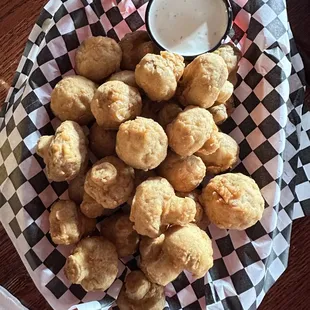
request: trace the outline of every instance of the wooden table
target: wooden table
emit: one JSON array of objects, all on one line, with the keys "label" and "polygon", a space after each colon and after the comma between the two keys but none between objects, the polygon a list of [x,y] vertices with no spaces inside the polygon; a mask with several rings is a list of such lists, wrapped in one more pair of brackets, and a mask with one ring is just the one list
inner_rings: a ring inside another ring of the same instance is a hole
[{"label": "wooden table", "polygon": [[[308,253],[310,253],[310,240],[309,235],[310,217],[296,220],[293,226],[289,265],[287,270],[270,290],[263,301],[260,310],[304,310],[309,309],[310,301],[309,285],[310,273],[310,265],[308,261]],[[0,103],[3,102],[22,53],[26,40],[35,21],[45,1],[41,0],[0,0],[0,58],[1,62],[0,69]],[[0,283],[20,300],[29,309],[37,310],[52,309],[38,291],[26,271],[13,245],[6,234],[2,226],[0,224]],[[309,82],[310,76],[310,4],[307,0],[288,0],[290,21],[307,69]],[[307,103],[310,107],[310,96],[307,96]]]}]

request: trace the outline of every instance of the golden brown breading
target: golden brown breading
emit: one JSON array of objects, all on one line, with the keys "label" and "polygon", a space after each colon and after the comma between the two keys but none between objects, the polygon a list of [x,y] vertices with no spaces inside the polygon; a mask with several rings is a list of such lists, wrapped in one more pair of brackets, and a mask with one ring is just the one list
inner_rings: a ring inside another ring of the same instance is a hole
[{"label": "golden brown breading", "polygon": [[[102,215],[104,210],[105,209],[114,209],[128,200],[131,195],[134,188],[134,170],[116,157],[112,156],[108,156],[95,163],[86,176],[84,187],[85,192],[95,200],[99,204],[102,206]],[[93,217],[93,212],[84,206],[82,204],[81,210],[87,217]],[[96,206],[96,217],[100,210],[97,213],[98,206]]]},{"label": "golden brown breading", "polygon": [[184,225],[193,221],[196,213],[196,206],[194,201],[189,198],[180,198],[175,195],[173,188],[166,179],[159,177],[151,178],[145,181],[138,186],[131,207],[130,219],[134,224],[134,228],[139,234],[148,236],[152,238],[158,237],[160,233],[166,229],[168,225]]},{"label": "golden brown breading", "polygon": [[221,132],[217,132],[216,135],[219,145],[215,152],[209,153],[206,144],[203,147],[203,148],[196,152],[195,155],[199,156],[207,167],[207,173],[216,174],[223,172],[230,169],[235,165],[238,160],[239,152],[239,147],[236,141],[228,135]]},{"label": "golden brown breading", "polygon": [[91,112],[90,103],[92,99],[97,88],[96,84],[84,77],[76,75],[77,76],[68,76],[64,77],[61,81],[57,83],[51,94],[51,108],[55,116],[59,118],[62,121],[71,120],[76,122],[82,125],[86,125],[94,119],[94,117]]},{"label": "golden brown breading", "polygon": [[214,104],[218,97],[220,92],[228,78],[228,72],[227,67],[222,57],[212,53],[206,53],[197,57],[185,68],[183,76],[180,82],[180,87],[178,90],[178,95],[180,102],[184,105],[195,105],[204,108],[209,108]]},{"label": "golden brown breading", "polygon": [[257,185],[253,179],[240,173],[227,173],[214,177],[203,190],[200,200],[211,222],[223,229],[230,229],[243,230],[255,224],[259,220],[261,219],[264,209],[264,200]]},{"label": "golden brown breading", "polygon": [[50,233],[52,239],[55,244],[61,244],[68,245],[76,243],[83,237],[86,236],[94,230],[96,225],[96,220],[88,218],[82,214],[77,206],[73,201],[67,200],[59,200],[52,205],[50,215],[49,213]]},{"label": "golden brown breading", "polygon": [[197,189],[196,189],[191,192],[187,193],[181,192],[176,192],[176,195],[179,197],[183,197],[183,198],[187,197],[192,199],[195,201],[196,205],[196,214],[193,223],[195,223],[200,229],[205,230],[210,223],[210,221],[207,216],[202,206],[199,201],[199,197],[201,194],[201,190]]},{"label": "golden brown breading", "polygon": [[120,124],[128,120],[133,119],[137,116],[141,114],[142,104],[142,100],[140,95],[138,89],[137,89],[119,81],[108,81],[100,86],[97,90],[91,102],[91,110],[99,126],[101,126],[107,129],[119,129]]},{"label": "golden brown breading", "polygon": [[179,154],[181,156],[189,156],[193,154],[200,149],[209,138],[216,127],[212,117],[211,113],[204,109],[197,107],[191,106],[186,108],[183,112],[179,113],[175,120],[166,127],[166,130],[169,142],[169,146],[173,149],[175,153]]},{"label": "golden brown breading", "polygon": [[90,37],[83,41],[81,45],[78,47],[75,58],[75,68],[77,73],[95,82],[100,82],[107,77],[119,69],[122,56],[122,51],[120,47],[115,40],[107,37],[98,36],[96,37]]},{"label": "golden brown breading", "polygon": [[87,149],[88,141],[81,127],[76,122],[70,121],[64,121],[57,129],[54,136],[43,136],[38,140],[37,147],[37,153],[43,158],[46,165],[46,170],[47,176],[50,180],[59,182],[72,180],[84,169],[88,159],[88,151]]},{"label": "golden brown breading", "polygon": [[126,278],[122,288],[118,296],[117,300],[117,304],[120,310],[161,310],[165,307],[165,298],[164,287],[151,282],[146,278],[142,271],[137,270],[131,272]]},{"label": "golden brown breading", "polygon": [[132,121],[128,121],[121,125],[117,134],[116,145],[116,151],[119,157],[126,163],[136,169],[139,169],[147,171],[155,168],[163,161],[167,154],[168,140],[163,128],[157,123],[151,119],[139,117]]},{"label": "golden brown breading", "polygon": [[155,239],[151,239],[146,237],[142,238],[140,245],[140,254],[141,256],[140,267],[151,282],[164,286],[175,279],[184,269],[190,271],[195,278],[202,278],[213,265],[213,252],[211,240],[206,233],[194,224],[188,224],[185,226],[172,226],[162,235]]},{"label": "golden brown breading", "polygon": [[160,53],[160,55],[148,54],[141,59],[140,63],[136,66],[135,75],[136,81],[138,85],[142,88],[150,99],[154,101],[159,101],[168,100],[172,98],[176,92],[177,84],[183,73],[184,67],[184,60],[182,56],[165,51]]},{"label": "golden brown breading", "polygon": [[167,156],[158,168],[157,170],[159,175],[167,179],[176,191],[186,192],[190,192],[196,188],[202,181],[206,173],[206,169],[205,165],[201,159],[195,155],[191,155],[187,157],[182,157],[170,151],[169,151]]},{"label": "golden brown breading", "polygon": [[115,246],[109,241],[102,237],[90,237],[81,240],[71,254],[67,259],[66,264],[64,268],[65,274],[70,281],[75,284],[80,284],[87,291],[92,291],[99,290],[103,291],[110,287],[116,278],[118,270],[118,258]]}]

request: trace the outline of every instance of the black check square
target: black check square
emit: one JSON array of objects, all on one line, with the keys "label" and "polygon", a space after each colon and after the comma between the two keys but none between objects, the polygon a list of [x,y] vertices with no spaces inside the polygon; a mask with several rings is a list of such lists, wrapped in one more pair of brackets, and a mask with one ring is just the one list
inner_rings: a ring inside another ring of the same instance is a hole
[{"label": "black check square", "polygon": [[51,185],[57,195],[60,196],[66,191],[68,187],[68,183],[66,182],[51,182]]},{"label": "black check square", "polygon": [[196,301],[192,303],[191,304],[184,307],[183,309],[186,310],[196,310],[200,308],[200,305],[198,301]]},{"label": "black check square", "polygon": [[23,54],[23,55],[27,57],[29,54],[34,44],[33,42],[28,39],[26,43],[25,48]]},{"label": "black check square", "polygon": [[41,31],[41,32],[38,36],[35,42],[36,45],[39,46],[43,40],[45,36],[45,32]]},{"label": "black check square", "polygon": [[253,241],[255,241],[260,238],[266,235],[267,233],[266,231],[260,222],[258,221],[256,224],[250,227],[245,230],[249,238]]},{"label": "black check square", "polygon": [[74,50],[79,47],[80,43],[78,37],[76,33],[76,31],[72,31],[72,32],[62,35],[62,37],[65,43],[66,47],[68,51],[68,52]]},{"label": "black check square", "polygon": [[59,278],[55,277],[45,286],[54,294],[55,297],[59,299],[67,290],[67,288],[65,285]]},{"label": "black check square", "polygon": [[31,248],[25,255],[25,257],[28,262],[30,266],[33,271],[39,267],[42,263],[38,256],[36,254]]},{"label": "black check square", "polygon": [[295,109],[294,109],[288,114],[288,118],[291,123],[296,126],[301,123],[301,119],[299,115]]},{"label": "black check square", "polygon": [[74,11],[70,13],[71,18],[72,18],[75,28],[76,29],[78,29],[88,25],[88,21],[84,7]]},{"label": "black check square", "polygon": [[239,126],[240,129],[244,135],[245,136],[247,136],[257,127],[255,123],[251,117],[249,114]]},{"label": "black check square", "polygon": [[13,151],[14,156],[18,164],[22,163],[24,160],[31,156],[31,153],[23,141],[21,141],[15,148]]},{"label": "black check square", "polygon": [[60,73],[63,75],[67,72],[71,70],[72,69],[72,65],[69,57],[68,54],[65,54],[55,59],[57,63]]},{"label": "black check square", "polygon": [[205,296],[207,305],[212,304],[218,301],[219,301],[219,297],[217,291],[217,290],[212,289],[213,287],[213,285],[209,283],[208,282],[205,286]]},{"label": "black check square", "polygon": [[16,167],[11,173],[9,176],[10,179],[15,189],[16,190],[27,181],[27,180],[21,171],[19,167]]},{"label": "black check square", "polygon": [[241,161],[233,170],[233,172],[237,173],[241,173],[247,176],[249,176],[249,173],[245,167],[242,163]]},{"label": "black check square", "polygon": [[33,62],[29,59],[27,58],[23,67],[22,72],[24,74],[28,76],[30,73],[33,66]]},{"label": "black check square", "polygon": [[40,107],[42,106],[42,104],[39,99],[33,91],[32,91],[21,100],[21,103],[25,110],[28,114]]},{"label": "black check square", "polygon": [[15,192],[12,197],[8,200],[8,202],[14,213],[16,215],[22,208],[23,207],[19,199],[17,194]]},{"label": "black check square", "polygon": [[56,249],[54,249],[44,262],[45,266],[51,270],[55,275],[60,271],[65,264],[66,260],[66,258]]},{"label": "black check square", "polygon": [[[61,78],[63,77],[59,76],[57,77],[51,81],[49,83],[52,88],[55,88],[56,84],[61,80],[63,79]],[[54,114],[51,118],[50,116],[51,119],[54,118]]]},{"label": "black check square", "polygon": [[106,12],[106,14],[110,22],[113,27],[120,23],[123,19],[123,18],[120,12],[118,7],[116,5]]},{"label": "black check square", "polygon": [[230,118],[229,118],[221,125],[220,126],[221,130],[226,133],[229,133],[237,127],[237,125],[231,116]]},{"label": "black check square", "polygon": [[236,252],[243,266],[246,267],[256,262],[260,261],[260,257],[251,243],[248,243],[236,249]]},{"label": "black check square", "polygon": [[23,139],[27,137],[29,135],[37,130],[36,126],[33,123],[30,118],[31,117],[26,116],[17,126],[17,128],[20,134]]},{"label": "black check square", "polygon": [[224,257],[230,254],[235,250],[233,245],[231,239],[230,235],[228,235],[224,237],[216,240],[216,244],[217,244],[219,249],[222,256],[223,257]]},{"label": "black check square", "polygon": [[272,90],[265,98],[263,98],[262,102],[265,108],[271,113],[272,113],[278,109],[278,108],[284,104],[285,104],[285,102],[283,98],[276,90]]},{"label": "black check square", "polygon": [[49,30],[46,35],[45,37],[46,43],[48,43],[52,40],[56,38],[61,36],[61,35],[57,27],[57,25],[53,25]]},{"label": "black check square", "polygon": [[2,155],[3,160],[5,161],[7,158],[11,153],[12,152],[9,141],[7,140],[6,140],[0,149],[0,151]]},{"label": "black check square", "polygon": [[35,89],[44,85],[48,82],[45,76],[39,67],[38,66],[32,73],[29,78],[29,85],[33,88],[31,89]]},{"label": "black check square", "polygon": [[175,295],[171,297],[166,297],[166,299],[169,305],[170,309],[181,309],[181,305],[177,295]]},{"label": "black check square", "polygon": [[252,91],[248,97],[243,101],[243,104],[247,111],[250,113],[260,104],[260,100],[257,97],[253,91]]},{"label": "black check square", "polygon": [[9,224],[9,225],[15,236],[17,238],[19,237],[21,233],[21,229],[17,221],[16,217],[14,217],[10,223]]},{"label": "black check square", "polygon": [[253,42],[252,43],[244,55],[244,59],[245,58],[254,66],[256,63],[258,59],[261,55],[262,53],[258,46]]},{"label": "black check square", "polygon": [[44,8],[43,8],[40,14],[38,20],[37,18],[36,24],[40,27],[42,27],[44,22],[48,19],[49,19],[53,16]]},{"label": "black check square", "polygon": [[107,36],[113,39],[118,42],[119,42],[119,39],[114,29],[113,28],[111,29],[107,32]]},{"label": "black check square", "polygon": [[40,228],[39,228],[35,222],[34,221],[31,225],[26,228],[23,232],[23,234],[26,240],[30,247],[32,247],[36,245],[44,236],[44,234]]},{"label": "black check square", "polygon": [[128,25],[132,32],[138,29],[142,26],[144,25],[143,19],[141,17],[138,11],[136,11],[130,15],[126,18],[125,19]]},{"label": "black check square", "polygon": [[222,258],[221,258],[214,260],[214,262],[213,266],[209,271],[209,272],[213,281],[216,280],[230,276],[229,275],[229,274],[226,267],[224,262]]},{"label": "black check square", "polygon": [[268,117],[264,119],[262,123],[260,123],[258,127],[267,139],[268,139],[276,133],[280,131],[282,127],[280,125],[275,118],[271,115],[268,116]]},{"label": "black check square", "polygon": [[46,44],[39,53],[37,57],[37,62],[39,66],[40,66],[48,62],[49,61],[54,59],[54,58],[50,50]]},{"label": "black check square", "polygon": [[148,2],[147,0],[132,0],[132,3],[135,5],[136,9],[137,9],[143,5],[144,4]]},{"label": "black check square", "polygon": [[15,127],[15,123],[13,115],[8,122],[7,121],[6,128],[7,136],[9,136],[14,129]]},{"label": "black check square", "polygon": [[38,219],[43,213],[46,209],[40,198],[38,196],[34,198],[34,199],[24,206],[24,208],[32,218],[34,220]]},{"label": "black check square", "polygon": [[[254,18],[251,18],[250,21],[249,27],[247,33],[247,38],[250,40],[254,41],[257,36],[261,31],[264,27],[263,25]],[[250,2],[249,0],[248,4]]]},{"label": "black check square", "polygon": [[65,6],[62,4],[55,13],[54,16],[54,20],[56,23],[61,20],[61,18],[67,15],[68,13],[68,12]]},{"label": "black check square", "polygon": [[248,2],[244,5],[243,9],[247,11],[247,12],[252,14],[252,15],[260,8],[264,5],[264,2],[261,0],[257,0],[255,1],[246,1]]},{"label": "black check square", "polygon": [[90,24],[90,28],[93,36],[106,36],[106,33],[100,21],[97,22],[93,24]]},{"label": "black check square", "polygon": [[3,163],[1,166],[0,164],[0,185],[3,184],[6,179],[8,175],[7,174],[6,168],[5,167]]},{"label": "black check square", "polygon": [[101,0],[93,0],[91,4],[90,2],[90,5],[93,10],[99,19],[104,13],[104,10],[102,5]]},{"label": "black check square", "polygon": [[310,199],[307,199],[300,202],[300,203],[303,211],[305,215],[306,216],[310,215]]},{"label": "black check square", "polygon": [[265,79],[275,88],[283,82],[286,78],[284,71],[277,65],[276,65],[265,75]]},{"label": "black check square", "polygon": [[232,41],[236,44],[238,44],[240,40],[241,40],[244,35],[244,31],[235,23],[233,23],[233,28],[232,26],[231,33],[229,35]]},{"label": "black check square", "polygon": [[255,68],[253,67],[252,69],[247,75],[244,79],[244,82],[252,88],[250,89],[255,89],[255,88],[259,83],[262,79],[263,78],[261,74],[257,72]]},{"label": "black check square", "polygon": [[205,292],[204,279],[202,278],[195,280],[191,285],[196,295],[197,299],[199,299],[204,296],[205,296]]},{"label": "black check square", "polygon": [[264,165],[266,163],[273,158],[278,155],[277,151],[275,150],[268,140],[267,140],[264,142],[253,151]]},{"label": "black check square", "polygon": [[273,181],[273,179],[267,170],[264,166],[263,166],[258,169],[252,174],[253,179],[254,179],[259,187],[259,188],[263,188],[264,187]]},{"label": "black check square", "polygon": [[45,190],[47,186],[48,188],[49,183],[44,172],[45,171],[40,171],[39,173],[34,176],[30,179],[29,178],[29,182],[35,190],[37,194],[41,193],[44,189]]},{"label": "black check square", "polygon": [[227,297],[223,300],[222,301],[223,308],[229,310],[242,310],[244,309],[241,304],[239,298],[236,296],[229,296],[231,297]]},{"label": "black check square", "polygon": [[39,131],[41,135],[41,136],[46,135],[54,135],[55,132],[53,126],[52,127],[51,123],[47,123],[46,125],[39,129]]},{"label": "black check square", "polygon": [[179,276],[172,282],[172,284],[177,292],[181,291],[183,289],[189,285],[190,285],[190,283],[184,272],[181,272]]},{"label": "black check square", "polygon": [[83,288],[81,285],[73,284],[69,287],[69,289],[74,296],[80,300],[82,300],[85,296],[87,293]]},{"label": "black check square", "polygon": [[235,274],[231,275],[231,279],[234,285],[237,294],[241,294],[246,291],[253,287],[253,285],[245,269],[238,270]]}]

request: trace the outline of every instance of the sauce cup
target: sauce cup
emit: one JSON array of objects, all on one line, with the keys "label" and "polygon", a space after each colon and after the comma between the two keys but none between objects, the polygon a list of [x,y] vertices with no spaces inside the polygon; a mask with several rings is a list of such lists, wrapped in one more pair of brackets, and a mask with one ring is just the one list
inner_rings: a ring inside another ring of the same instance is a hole
[{"label": "sauce cup", "polygon": [[201,54],[214,51],[224,42],[232,26],[233,15],[231,5],[228,0],[150,0],[146,9],[146,27],[150,37],[161,50],[165,50],[182,55],[185,59],[190,60]]}]

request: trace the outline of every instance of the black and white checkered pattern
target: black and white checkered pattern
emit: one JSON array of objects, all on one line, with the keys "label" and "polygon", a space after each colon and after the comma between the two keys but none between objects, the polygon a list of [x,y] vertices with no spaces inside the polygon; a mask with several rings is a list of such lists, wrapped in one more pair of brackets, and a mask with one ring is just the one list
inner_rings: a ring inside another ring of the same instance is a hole
[{"label": "black and white checkered pattern", "polygon": [[[242,232],[221,230],[210,224],[208,231],[213,241],[214,255],[214,266],[204,279],[195,280],[186,271],[166,287],[167,309],[204,309],[208,304],[208,309],[251,310],[257,309],[267,291],[287,267],[292,220],[310,213],[310,114],[303,105],[304,87],[304,72],[302,62],[293,40],[287,19],[285,0],[234,0],[232,4],[235,18],[230,37],[241,49],[244,55],[240,63],[239,80],[235,90],[237,107],[231,118],[222,125],[222,130],[232,135],[241,146],[240,161],[235,170],[252,176],[258,184],[266,201],[266,207],[262,220],[252,227]],[[136,256],[120,261],[118,278],[106,292],[87,293],[78,285],[71,285],[63,273],[64,262],[72,247],[54,245],[48,233],[48,215],[51,204],[59,198],[67,198],[67,183],[49,183],[45,175],[42,159],[35,154],[36,142],[41,135],[52,134],[59,123],[51,112],[49,102],[52,89],[63,76],[74,74],[75,50],[86,37],[100,35],[107,35],[118,40],[127,32],[144,29],[144,17],[147,1],[143,0],[76,0],[66,1],[54,0],[49,2],[43,10],[30,35],[6,100],[6,105],[0,116],[0,213],[2,222],[36,285],[54,309],[62,310],[80,302],[99,300],[103,306],[111,304],[117,296],[127,271],[137,268]]]}]

